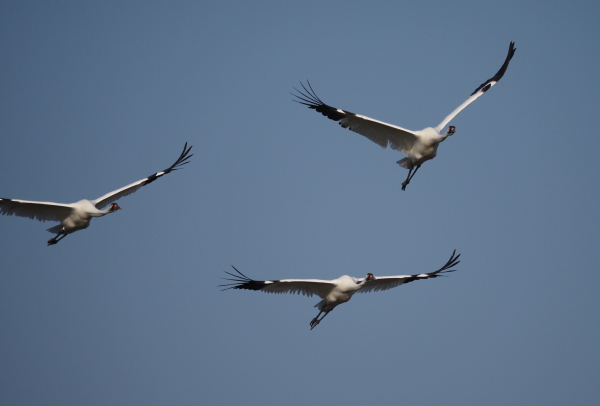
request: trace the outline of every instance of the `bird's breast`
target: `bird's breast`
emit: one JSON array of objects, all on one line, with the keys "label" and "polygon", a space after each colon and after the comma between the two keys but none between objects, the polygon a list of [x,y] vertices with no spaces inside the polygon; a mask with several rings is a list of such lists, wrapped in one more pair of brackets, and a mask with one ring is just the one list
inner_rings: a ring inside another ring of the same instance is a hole
[{"label": "bird's breast", "polygon": [[343,292],[334,289],[326,298],[328,304],[332,304],[337,305],[349,301],[352,295],[351,293]]},{"label": "bird's breast", "polygon": [[419,145],[415,145],[411,151],[411,156],[415,162],[415,164],[421,164],[426,161],[434,158],[437,154],[437,150],[439,143],[428,143],[426,144],[424,143]]}]

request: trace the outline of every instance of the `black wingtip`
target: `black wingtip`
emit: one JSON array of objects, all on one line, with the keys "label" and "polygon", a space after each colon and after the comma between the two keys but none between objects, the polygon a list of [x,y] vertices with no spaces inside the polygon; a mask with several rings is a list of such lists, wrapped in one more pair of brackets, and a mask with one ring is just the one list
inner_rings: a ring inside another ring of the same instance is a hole
[{"label": "black wingtip", "polygon": [[497,73],[491,78],[479,86],[471,95],[471,96],[483,89],[483,92],[485,92],[492,86],[491,82],[497,82],[503,77],[514,54],[516,50],[515,46],[514,48],[515,43],[511,40],[509,47],[508,53],[505,60],[503,64]]},{"label": "black wingtip", "polygon": [[[225,271],[225,273],[233,277],[235,279],[227,278],[222,278],[233,282],[233,283],[224,284],[218,286],[228,286],[221,290],[235,289],[255,290],[254,291],[260,290],[267,285],[267,281],[256,281],[250,278],[249,278],[232,265],[232,268],[240,275],[238,275]],[[273,283],[279,281],[268,281],[268,283]]]},{"label": "black wingtip", "polygon": [[457,271],[455,270],[451,270],[449,269],[459,264],[460,262],[459,257],[460,259],[461,254],[456,255],[456,250],[455,248],[450,258],[444,266],[437,271],[438,272],[444,272],[444,273]]},{"label": "black wingtip", "polygon": [[239,275],[234,274],[230,272],[224,271],[227,274],[233,277],[235,279],[229,278],[222,278],[222,279],[230,281],[234,282],[232,283],[228,283],[219,285],[217,286],[222,287],[226,286],[226,288],[220,290],[222,291],[230,289],[234,289],[239,286],[252,280],[243,274],[236,268],[232,265],[231,264],[232,267]]},{"label": "black wingtip", "polygon": [[457,260],[460,258],[461,254],[456,255],[456,248],[452,254],[450,258],[443,267],[433,272],[428,273],[424,274],[412,275],[408,277],[404,280],[404,283],[412,282],[416,280],[420,280],[432,278],[436,278],[446,276],[442,274],[458,271],[455,269],[450,269],[457,265],[461,261]]},{"label": "black wingtip", "polygon": [[297,93],[297,94],[289,92],[294,96],[299,100],[292,100],[299,103],[305,105],[310,108],[315,109],[321,106],[325,105],[321,100],[316,94],[312,88],[307,78],[308,89],[300,80],[300,84],[304,91],[304,92],[294,87],[293,88]]},{"label": "black wingtip", "polygon": [[240,275],[245,279],[247,280],[251,280],[251,279],[247,277],[247,276],[242,273],[236,268],[232,265],[230,266]]},{"label": "black wingtip", "polygon": [[164,171],[166,173],[179,169],[182,166],[190,162],[190,158],[195,154],[190,154],[190,152],[193,146],[191,144],[188,149],[188,143],[186,142],[184,146],[183,150],[176,162]]},{"label": "black wingtip", "polygon": [[354,113],[347,111],[343,111],[325,104],[316,94],[309,81],[307,79],[307,86],[300,81],[303,91],[293,87],[297,94],[291,93],[298,100],[292,100],[320,113],[331,120],[338,121],[349,115],[354,115]]}]

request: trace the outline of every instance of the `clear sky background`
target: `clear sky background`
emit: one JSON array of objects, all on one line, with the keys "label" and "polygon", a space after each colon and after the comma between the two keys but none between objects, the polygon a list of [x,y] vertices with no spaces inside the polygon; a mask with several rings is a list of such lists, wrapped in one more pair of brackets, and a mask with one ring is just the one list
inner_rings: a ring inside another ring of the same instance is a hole
[{"label": "clear sky background", "polygon": [[[0,405],[304,405],[308,404],[507,405],[597,405],[600,398],[600,361],[599,338],[600,137],[597,132],[600,85],[600,4],[592,1],[476,1],[450,2],[325,2],[1,2],[0,9],[0,197],[68,203],[97,197],[169,166],[189,141],[195,154],[188,166],[119,201],[124,210],[93,221],[89,229],[68,236],[56,246],[46,246],[50,224],[5,215],[0,218]],[[289,92],[307,78],[325,103],[414,130],[436,125],[501,67],[511,40],[518,49],[503,80],[452,120],[458,132],[440,145],[437,158],[424,164],[404,193],[399,187],[407,172],[394,163],[404,155],[379,146],[294,102]],[[389,291],[356,296],[335,310],[313,331],[308,330],[319,298],[219,289],[219,285],[232,264],[254,279],[270,279],[409,274],[433,271],[445,263],[455,248],[463,260],[450,277],[412,283]]]}]

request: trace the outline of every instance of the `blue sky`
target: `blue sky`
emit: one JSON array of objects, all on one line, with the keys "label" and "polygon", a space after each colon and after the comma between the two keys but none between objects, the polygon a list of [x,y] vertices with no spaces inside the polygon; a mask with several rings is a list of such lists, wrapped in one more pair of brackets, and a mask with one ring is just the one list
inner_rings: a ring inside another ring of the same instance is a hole
[{"label": "blue sky", "polygon": [[[309,404],[377,404],[596,405],[599,397],[599,277],[596,256],[600,234],[600,142],[597,133],[600,52],[599,5],[593,2],[312,2],[174,2],[0,2],[0,197],[61,202],[92,199],[171,165],[186,141],[194,145],[192,163],[118,202],[123,210],[103,218],[52,247],[46,246],[52,224],[2,215],[0,290],[0,403],[14,405]],[[518,49],[503,80],[452,120],[458,132],[439,146],[438,156],[424,165],[404,193],[399,187],[407,172],[394,163],[404,155],[385,149],[294,102],[289,92],[307,78],[325,103],[414,130],[436,125],[502,65],[510,40]],[[455,248],[463,260],[451,277],[417,282],[385,292],[360,295],[336,309],[313,331],[308,330],[319,298],[218,289],[231,264],[254,279],[270,279],[409,274],[433,271],[443,265]]]}]

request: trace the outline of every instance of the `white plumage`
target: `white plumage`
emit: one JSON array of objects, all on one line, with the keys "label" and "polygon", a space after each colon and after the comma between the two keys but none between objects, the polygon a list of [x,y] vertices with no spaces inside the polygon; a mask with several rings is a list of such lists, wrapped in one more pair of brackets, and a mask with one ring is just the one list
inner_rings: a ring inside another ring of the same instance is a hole
[{"label": "white plumage", "polygon": [[436,127],[428,127],[419,131],[414,131],[376,120],[368,117],[332,107],[322,102],[308,82],[308,87],[301,83],[304,92],[297,89],[298,94],[294,94],[298,103],[305,105],[331,119],[338,122],[341,126],[364,136],[385,149],[389,143],[391,148],[405,153],[407,157],[396,162],[401,166],[409,170],[408,176],[402,184],[403,191],[423,163],[434,158],[437,153],[438,145],[455,132],[455,126],[449,126],[448,130],[442,134],[443,129],[458,113],[488,90],[502,78],[516,50],[512,41],[509,47],[508,54],[503,65],[493,77],[482,84],[458,107],[451,113]]},{"label": "white plumage", "polygon": [[[291,279],[263,281],[252,280],[233,267],[237,274],[226,272],[232,278],[224,278],[234,282],[222,285],[227,287],[222,290],[235,289],[258,290],[269,293],[295,293],[309,296],[316,295],[323,299],[315,305],[319,310],[319,314],[310,322],[311,330],[331,311],[337,306],[350,300],[355,293],[361,293],[388,290],[409,282],[422,279],[435,278],[444,275],[440,274],[456,271],[451,268],[458,264],[460,255],[455,255],[456,249],[452,255],[445,265],[436,271],[422,274],[375,277],[369,272],[365,278],[357,278],[345,275],[333,280],[303,279]],[[325,313],[319,320],[319,316],[324,312]]]},{"label": "white plumage", "polygon": [[[186,143],[180,156],[174,164],[162,171],[106,194],[94,200],[85,199],[74,203],[65,204],[50,202],[41,202],[0,198],[0,214],[24,217],[41,221],[58,221],[62,224],[51,227],[47,231],[58,234],[48,241],[48,245],[54,245],[67,235],[79,230],[87,228],[92,218],[103,216],[121,209],[114,201],[131,194],[162,176],[176,170],[183,165],[189,163],[191,146],[188,148]],[[110,206],[104,209],[111,202]]]}]

